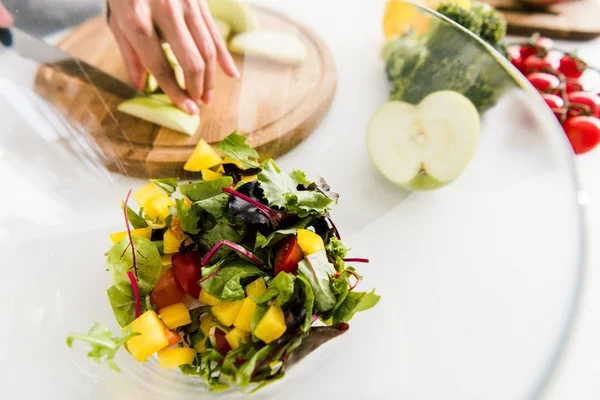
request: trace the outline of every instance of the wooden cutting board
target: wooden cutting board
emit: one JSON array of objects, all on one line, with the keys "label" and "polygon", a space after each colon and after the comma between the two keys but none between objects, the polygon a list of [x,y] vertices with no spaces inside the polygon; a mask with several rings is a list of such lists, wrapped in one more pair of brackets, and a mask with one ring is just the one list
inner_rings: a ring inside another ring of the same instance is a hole
[{"label": "wooden cutting board", "polygon": [[[201,124],[196,134],[190,137],[119,112],[115,107],[123,100],[55,70],[46,67],[40,68],[35,81],[35,91],[54,105],[61,116],[71,124],[67,140],[72,148],[75,142],[78,153],[83,154],[96,164],[100,163],[111,171],[139,178],[152,178],[169,177],[192,178],[200,176],[184,171],[183,166],[201,137],[213,145],[234,130],[248,137],[247,142],[259,152],[262,158],[277,157],[292,149],[312,132],[329,109],[335,93],[337,79],[334,61],[330,51],[320,38],[304,25],[276,11],[256,6],[251,6],[260,24],[260,29],[281,31],[296,35],[306,46],[308,55],[304,64],[296,68],[252,57],[234,56],[242,77],[238,80],[229,78],[219,69],[216,80],[216,88],[211,104],[201,106]],[[60,43],[59,47],[120,79],[127,80],[126,70],[114,39],[101,16],[85,22],[75,29]]]},{"label": "wooden cutting board", "polygon": [[552,38],[570,40],[589,40],[600,36],[600,2],[596,0],[568,0],[542,9],[524,8],[518,0],[480,0],[493,6],[502,12],[507,21],[509,34],[529,36],[536,32]]}]

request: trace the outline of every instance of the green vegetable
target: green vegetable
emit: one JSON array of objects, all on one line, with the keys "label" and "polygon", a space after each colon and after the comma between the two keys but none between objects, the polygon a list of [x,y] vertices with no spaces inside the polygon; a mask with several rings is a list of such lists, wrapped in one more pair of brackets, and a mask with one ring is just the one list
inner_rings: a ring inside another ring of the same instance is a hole
[{"label": "green vegetable", "polygon": [[174,193],[176,191],[179,179],[180,178],[165,178],[161,179],[150,179],[150,181],[154,183],[168,194],[170,195]]},{"label": "green vegetable", "polygon": [[222,189],[225,187],[230,187],[233,183],[233,179],[230,177],[222,177],[211,181],[204,181],[188,184],[180,185],[179,189],[182,195],[187,196],[191,201],[196,202],[208,199],[223,193]]},{"label": "green vegetable", "polygon": [[364,292],[349,292],[341,306],[333,313],[333,323],[346,322],[352,318],[356,312],[364,311],[373,307],[380,301],[380,297],[373,292],[368,293]]},{"label": "green vegetable", "polygon": [[242,282],[265,275],[265,273],[254,265],[248,262],[238,259],[225,266],[220,263],[210,267],[206,267],[202,268],[202,276],[205,277],[201,284],[202,289],[207,291],[211,295],[221,300],[230,302],[244,299],[245,295],[244,287]]},{"label": "green vegetable", "polygon": [[[140,210],[139,214],[134,211],[128,206],[127,209],[127,218],[129,222],[134,229],[146,228],[148,225],[142,215],[143,209],[144,208],[140,209]],[[122,209],[123,205],[123,203],[121,207]]]},{"label": "green vegetable", "polygon": [[334,201],[319,191],[301,191],[297,189],[298,185],[306,184],[308,183],[303,173],[296,172],[290,175],[284,172],[281,172],[273,160],[267,160],[263,165],[263,170],[258,175],[258,180],[266,198],[271,206],[278,207],[288,212],[297,213],[300,218],[304,218],[311,214],[321,215],[328,212],[330,206]]},{"label": "green vegetable", "polygon": [[261,295],[253,299],[258,304],[266,303],[274,298],[276,305],[281,307],[287,304],[291,300],[294,293],[294,282],[295,276],[289,273],[281,272],[270,282],[267,291]]},{"label": "green vegetable", "polygon": [[246,138],[234,132],[222,140],[215,148],[233,160],[238,161],[243,168],[259,168],[260,166],[257,160],[260,156],[256,151],[246,144]]},{"label": "green vegetable", "polygon": [[481,13],[475,13],[465,9],[460,6],[453,3],[443,3],[438,6],[436,10],[439,13],[447,17],[477,35],[479,35],[482,27],[483,21]]},{"label": "green vegetable", "polygon": [[[223,240],[228,240],[234,243],[239,243],[246,233],[243,227],[235,227],[226,223],[219,223],[210,230],[202,234],[199,239],[200,243],[206,252],[210,251],[216,244]],[[217,253],[217,257],[222,257],[231,251],[228,247],[222,247]]]},{"label": "green vegetable", "polygon": [[[135,318],[135,299],[131,294],[131,296],[122,292],[113,285],[107,291],[108,298],[116,320],[118,324],[122,327],[129,325]],[[143,313],[149,309],[145,301],[141,301],[141,312]]]},{"label": "green vegetable", "polygon": [[193,204],[213,216],[215,219],[219,219],[223,218],[227,203],[229,200],[229,195],[226,193],[222,193],[220,194],[203,200],[197,201]]},{"label": "green vegetable", "polygon": [[252,316],[251,321],[251,330],[253,334],[253,339],[256,343],[257,342],[261,340],[259,339],[254,336],[254,332],[257,325],[262,318],[268,310],[270,305],[266,304],[259,304],[255,309]]},{"label": "green vegetable", "polygon": [[298,264],[298,274],[306,279],[310,284],[313,290],[315,301],[316,311],[325,312],[331,310],[336,303],[335,295],[331,292],[330,281],[331,277],[336,273],[335,269],[332,264],[328,261],[327,256],[324,250],[321,250],[308,256]]},{"label": "green vegetable", "polygon": [[150,293],[160,278],[160,273],[162,265],[160,253],[154,244],[149,240],[145,238],[132,236],[132,239],[135,249],[136,268],[133,267],[133,254],[128,237],[117,243],[107,252],[107,259],[108,269],[112,276],[114,284],[118,290],[129,296],[133,296],[132,286],[126,272],[133,271],[136,277],[141,297]]},{"label": "green vegetable", "polygon": [[341,240],[334,236],[332,236],[329,240],[326,247],[327,252],[336,259],[339,260],[346,258],[347,254],[351,249],[345,246]]},{"label": "green vegetable", "polygon": [[132,332],[130,327],[120,336],[114,336],[107,327],[100,323],[95,323],[94,325],[86,335],[76,334],[69,334],[65,342],[70,349],[74,340],[79,340],[87,342],[92,346],[92,350],[88,353],[88,357],[93,358],[96,362],[101,363],[106,362],[110,368],[117,372],[121,372],[119,368],[114,362],[114,358],[119,348],[133,336],[140,335],[136,332]]},{"label": "green vegetable", "polygon": [[236,377],[236,384],[240,386],[243,389],[247,387],[251,380],[255,369],[258,363],[264,360],[274,349],[274,345],[270,344],[265,346],[256,352],[252,357],[252,358],[242,365],[237,372]]},{"label": "green vegetable", "polygon": [[302,326],[302,332],[305,333],[309,332],[312,324],[312,319],[315,299],[312,287],[308,280],[301,276],[297,276],[296,283],[297,285],[302,286],[300,290],[303,291],[305,298],[304,305],[306,312],[306,318],[304,323]]},{"label": "green vegetable", "polygon": [[266,237],[259,233],[258,232],[255,244],[255,249],[260,248],[265,248],[269,246],[274,245],[281,239],[287,235],[296,234],[299,229],[303,229],[311,222],[312,218],[304,218],[287,228],[284,228],[273,232]]},{"label": "green vegetable", "polygon": [[471,14],[481,18],[482,22],[481,30],[478,34],[483,40],[494,46],[498,44],[506,35],[507,27],[506,21],[496,9],[486,3],[472,2]]},{"label": "green vegetable", "polygon": [[200,219],[197,208],[193,206],[191,208],[187,208],[183,199],[179,198],[175,200],[176,204],[177,216],[179,220],[179,223],[184,232],[195,235],[199,233],[200,231],[198,224]]}]

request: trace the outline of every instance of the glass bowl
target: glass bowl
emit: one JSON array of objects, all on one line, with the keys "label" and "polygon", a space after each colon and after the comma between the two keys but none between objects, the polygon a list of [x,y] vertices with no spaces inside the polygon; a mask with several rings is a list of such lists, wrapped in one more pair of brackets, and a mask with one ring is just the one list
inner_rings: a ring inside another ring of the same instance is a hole
[{"label": "glass bowl", "polygon": [[[492,107],[482,109],[482,133],[475,157],[463,175],[448,186],[432,192],[408,192],[389,183],[374,168],[365,149],[365,128],[372,112],[385,101],[389,87],[379,55],[380,6],[348,1],[341,19],[336,6],[311,0],[290,6],[265,1],[317,26],[331,48],[338,68],[339,87],[330,112],[311,136],[276,161],[283,170],[302,169],[310,176],[323,176],[341,198],[332,214],[344,239],[356,254],[372,260],[363,270],[362,288],[376,288],[382,299],[375,308],[353,318],[349,332],[319,348],[290,371],[285,378],[253,396],[259,398],[495,399],[538,398],[550,380],[564,348],[577,302],[585,265],[584,194],[577,183],[571,147],[554,116],[531,85],[499,53],[461,27],[413,2],[405,3],[422,21],[445,28],[448,58],[477,63],[481,73],[493,74],[498,91]],[[104,254],[110,246],[107,234],[122,229],[120,203],[129,189],[141,187],[145,181],[107,170],[107,156],[67,110],[58,110],[32,89],[31,77],[38,67],[9,51],[0,56],[0,171],[4,189],[0,198],[0,240],[4,286],[0,298],[5,306],[4,327],[0,332],[1,388],[8,398],[118,399],[151,398],[245,397],[236,391],[208,394],[199,379],[159,369],[154,359],[139,365],[124,350],[115,358],[123,373],[118,374],[86,358],[87,348],[79,343],[70,351],[64,341],[69,332],[86,332],[96,320],[118,330],[104,291],[112,282],[105,270]],[[411,83],[413,91],[452,89],[449,82],[432,77]],[[244,75],[263,65],[248,58],[243,64]],[[258,109],[241,101],[231,106],[246,110],[244,119]],[[336,27],[324,26],[333,19]]]}]

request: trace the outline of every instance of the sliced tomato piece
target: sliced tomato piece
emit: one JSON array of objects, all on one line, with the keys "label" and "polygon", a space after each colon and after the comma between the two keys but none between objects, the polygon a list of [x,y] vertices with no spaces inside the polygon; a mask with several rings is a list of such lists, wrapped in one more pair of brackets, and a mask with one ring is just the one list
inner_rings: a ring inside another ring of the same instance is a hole
[{"label": "sliced tomato piece", "polygon": [[186,293],[176,279],[172,268],[165,272],[163,276],[159,280],[150,295],[150,301],[152,305],[156,307],[157,311],[165,307],[175,304],[184,302],[186,297]]},{"label": "sliced tomato piece", "polygon": [[303,258],[303,253],[301,248],[297,242],[297,239],[295,235],[290,235],[279,244],[276,250],[274,263],[275,275],[276,275],[283,271],[288,273],[297,274],[298,264]]},{"label": "sliced tomato piece", "polygon": [[201,292],[199,282],[201,278],[201,254],[195,250],[184,254],[179,252],[172,257],[172,267],[176,279],[186,293],[197,300]]},{"label": "sliced tomato piece", "polygon": [[216,350],[223,355],[227,354],[232,349],[229,343],[226,338],[226,333],[221,330],[222,329],[216,328],[214,334],[215,336]]}]

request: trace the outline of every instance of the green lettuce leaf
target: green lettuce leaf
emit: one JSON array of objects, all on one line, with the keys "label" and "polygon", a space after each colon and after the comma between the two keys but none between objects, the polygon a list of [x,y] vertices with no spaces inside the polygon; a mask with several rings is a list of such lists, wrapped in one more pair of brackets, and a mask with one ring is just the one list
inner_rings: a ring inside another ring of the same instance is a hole
[{"label": "green lettuce leaf", "polygon": [[226,207],[229,200],[229,194],[225,193],[221,193],[221,194],[202,200],[195,202],[194,205],[198,207],[214,217],[215,219],[219,220],[223,218]]},{"label": "green lettuce leaf", "polygon": [[114,336],[107,327],[97,321],[86,335],[72,333],[67,336],[66,343],[69,348],[72,348],[73,341],[78,340],[89,343],[92,347],[91,351],[88,353],[88,357],[93,358],[96,362],[101,363],[106,362],[110,368],[117,372],[121,372],[119,368],[114,362],[114,358],[119,348],[133,336],[139,335],[139,333],[131,331],[130,327],[120,336]]},{"label": "green lettuce leaf", "polygon": [[236,131],[223,139],[216,147],[216,149],[233,160],[238,161],[243,168],[259,168],[260,166],[257,160],[260,156],[256,151],[246,144],[246,137],[239,135]]},{"label": "green lettuce leaf", "polygon": [[303,229],[311,222],[312,218],[304,218],[287,228],[281,229],[273,232],[266,237],[258,232],[255,243],[255,249],[260,248],[265,248],[270,245],[275,244],[285,236],[292,234],[296,234],[299,229]]},{"label": "green lettuce leaf", "polygon": [[296,285],[303,285],[302,290],[304,293],[305,298],[304,305],[306,312],[306,318],[304,323],[302,326],[302,332],[306,333],[310,330],[312,323],[312,319],[315,299],[312,287],[309,281],[303,277],[299,275],[296,280]]},{"label": "green lettuce leaf", "polygon": [[179,220],[179,223],[184,232],[194,235],[199,233],[200,231],[198,224],[200,219],[200,217],[197,209],[193,205],[191,208],[187,208],[183,199],[179,198],[175,200],[176,204],[177,216]]},{"label": "green lettuce leaf", "polygon": [[165,178],[161,179],[150,179],[150,181],[154,183],[160,188],[170,195],[174,193],[177,188],[178,184],[179,178]]},{"label": "green lettuce leaf", "polygon": [[375,306],[380,301],[380,296],[376,295],[373,291],[369,293],[365,292],[349,292],[342,304],[333,314],[333,323],[344,322],[348,322],[353,317],[355,313],[367,310]]},{"label": "green lettuce leaf", "polygon": [[[140,296],[145,296],[153,289],[160,277],[160,273],[162,265],[160,253],[155,245],[149,239],[133,236],[132,239],[136,252],[137,280]],[[107,259],[108,269],[112,276],[113,282],[118,290],[129,296],[133,296],[133,292],[131,287],[131,283],[127,274],[130,271],[134,272],[132,250],[127,236],[123,240],[115,244],[107,253]]]},{"label": "green lettuce leaf", "polygon": [[181,194],[187,196],[192,202],[196,202],[208,199],[223,193],[222,188],[229,187],[233,184],[233,179],[227,176],[208,181],[202,181],[188,184],[180,185],[179,189]]},{"label": "green lettuce leaf", "polygon": [[[142,210],[141,208],[139,214],[134,211],[128,205],[127,210],[127,218],[129,222],[134,229],[146,228],[148,225],[146,221],[143,217],[142,215],[143,211],[143,207]],[[123,203],[122,205],[121,209],[123,207]]]},{"label": "green lettuce leaf", "polygon": [[298,274],[306,279],[311,285],[315,299],[315,305],[316,311],[326,312],[332,309],[336,303],[336,298],[330,287],[330,282],[331,278],[336,272],[334,267],[328,260],[325,250],[321,250],[308,256],[299,263]]},{"label": "green lettuce leaf", "polygon": [[307,182],[303,173],[296,171],[291,175],[280,171],[272,159],[263,162],[263,170],[258,175],[258,180],[265,197],[268,201],[270,206],[278,207],[287,211],[296,213],[302,218],[312,214],[319,215],[325,214],[334,200],[326,196],[317,190],[297,190],[298,185],[303,185]]},{"label": "green lettuce leaf", "polygon": [[252,316],[251,321],[251,329],[253,336],[253,341],[258,342],[262,340],[253,335],[257,325],[262,318],[268,310],[270,305],[266,304],[259,304],[255,309]]},{"label": "green lettuce leaf", "polygon": [[243,281],[247,281],[251,278],[257,278],[266,274],[254,265],[248,262],[238,259],[223,267],[221,262],[213,266],[202,268],[202,277],[209,277],[201,283],[201,287],[211,295],[223,301],[235,301],[244,299],[245,295],[244,286],[242,285]]},{"label": "green lettuce leaf", "polygon": [[255,303],[260,304],[265,303],[273,299],[276,301],[276,305],[282,307],[291,300],[294,294],[294,284],[295,276],[289,273],[280,272],[275,278],[271,280],[267,289],[263,294],[253,299]]},{"label": "green lettuce leaf", "polygon": [[245,363],[238,369],[235,378],[235,383],[244,390],[251,381],[254,372],[258,364],[268,357],[275,348],[274,344],[270,344],[265,346],[259,350]]},{"label": "green lettuce leaf", "polygon": [[[205,251],[209,251],[219,242],[223,240],[228,240],[234,243],[240,243],[246,232],[243,227],[235,227],[226,223],[219,223],[210,230],[202,234],[199,240]],[[222,247],[217,253],[217,257],[221,257],[230,252],[231,250],[226,247]]]},{"label": "green lettuce leaf", "polygon": [[344,246],[341,240],[336,238],[338,237],[332,236],[329,241],[326,247],[327,252],[332,256],[337,259],[341,259],[345,258],[347,254],[351,249]]},{"label": "green lettuce leaf", "polygon": [[[118,324],[122,327],[129,325],[135,318],[135,301],[134,297],[124,293],[119,290],[113,284],[107,291],[108,298],[116,320]],[[141,312],[143,313],[148,310],[146,302],[147,297],[141,299]]]}]

